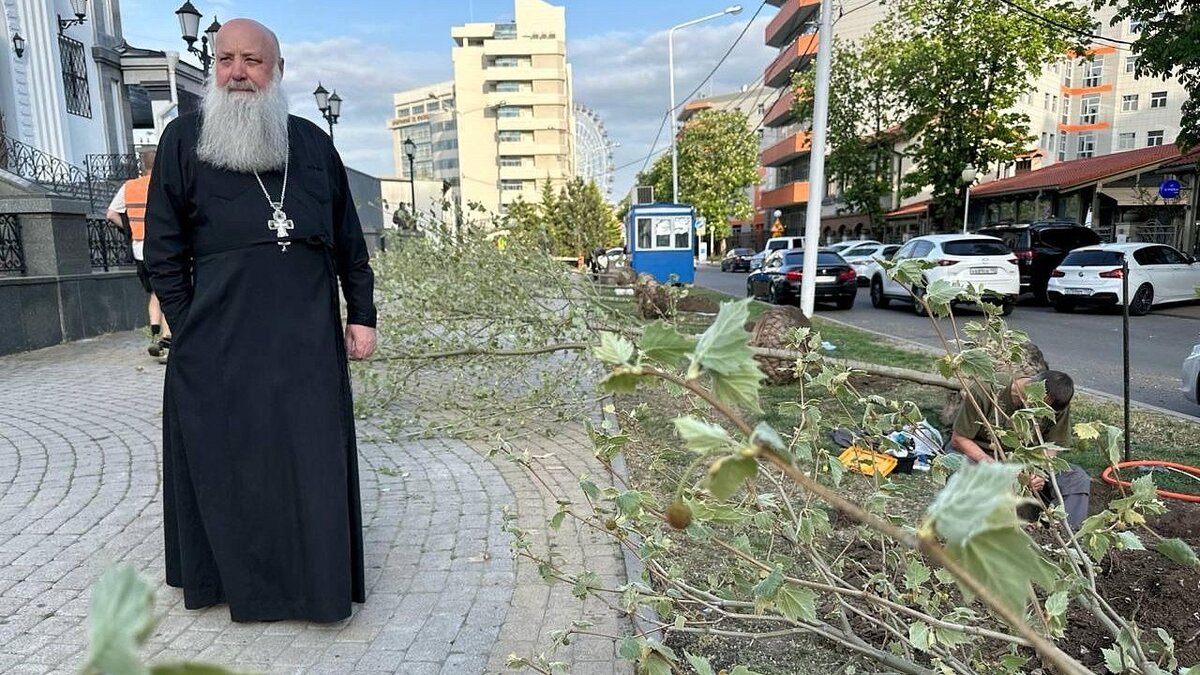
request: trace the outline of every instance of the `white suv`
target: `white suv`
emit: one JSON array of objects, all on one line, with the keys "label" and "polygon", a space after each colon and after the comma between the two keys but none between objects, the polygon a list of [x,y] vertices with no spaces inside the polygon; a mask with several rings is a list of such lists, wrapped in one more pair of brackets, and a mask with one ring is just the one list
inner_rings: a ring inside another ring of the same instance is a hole
[{"label": "white suv", "polygon": [[[936,266],[925,271],[926,285],[940,279],[945,279],[965,287],[971,283],[985,295],[994,297],[1002,306],[1004,315],[1011,314],[1020,291],[1020,278],[1017,258],[1003,240],[992,236],[955,234],[951,235],[928,235],[909,240],[892,258],[896,263],[906,259],[922,259],[935,262]],[[886,308],[892,300],[912,301],[917,314],[924,314],[924,306],[914,301],[907,287],[880,271],[874,274],[870,283],[871,304],[877,308]],[[918,295],[923,289],[913,289]]]}]

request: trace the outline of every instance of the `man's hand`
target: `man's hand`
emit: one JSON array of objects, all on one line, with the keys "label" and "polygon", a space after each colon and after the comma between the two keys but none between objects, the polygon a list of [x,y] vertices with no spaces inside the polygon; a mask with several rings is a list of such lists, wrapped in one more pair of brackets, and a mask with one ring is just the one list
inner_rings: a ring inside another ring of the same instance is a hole
[{"label": "man's hand", "polygon": [[374,351],[376,346],[376,332],[375,328],[360,325],[348,324],[345,333],[345,344],[348,357],[353,360],[367,359]]},{"label": "man's hand", "polygon": [[1036,474],[1029,474],[1027,480],[1027,484],[1031,491],[1036,494],[1041,492],[1046,484],[1046,479]]},{"label": "man's hand", "polygon": [[954,448],[975,462],[980,463],[994,462],[996,460],[992,456],[988,454],[973,440],[956,433],[952,433],[951,443]]}]

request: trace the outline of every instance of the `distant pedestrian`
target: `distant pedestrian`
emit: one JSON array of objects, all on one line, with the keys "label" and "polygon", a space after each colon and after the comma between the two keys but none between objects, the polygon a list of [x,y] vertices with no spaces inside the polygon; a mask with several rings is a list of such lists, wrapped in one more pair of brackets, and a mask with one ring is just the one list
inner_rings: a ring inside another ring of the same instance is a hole
[{"label": "distant pedestrian", "polygon": [[151,286],[144,260],[144,249],[147,196],[156,153],[153,147],[143,148],[140,154],[141,176],[127,181],[120,187],[109,205],[106,216],[109,221],[129,232],[131,237],[132,251],[138,278],[148,295],[148,316],[152,342],[147,352],[164,363],[171,345],[171,329],[162,312],[158,298]]}]

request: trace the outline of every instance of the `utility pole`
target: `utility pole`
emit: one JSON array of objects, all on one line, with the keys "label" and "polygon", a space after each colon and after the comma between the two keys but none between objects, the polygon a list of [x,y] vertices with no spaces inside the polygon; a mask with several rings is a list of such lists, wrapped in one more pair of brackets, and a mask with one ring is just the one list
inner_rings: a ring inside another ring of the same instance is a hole
[{"label": "utility pole", "polygon": [[809,179],[809,200],[807,204],[804,244],[803,273],[801,283],[801,309],[806,317],[810,318],[814,315],[816,274],[820,232],[821,211],[826,189],[825,160],[832,48],[831,38],[832,20],[832,0],[822,0],[820,14],[819,41],[816,65],[816,84],[814,95],[813,130],[811,143]]}]

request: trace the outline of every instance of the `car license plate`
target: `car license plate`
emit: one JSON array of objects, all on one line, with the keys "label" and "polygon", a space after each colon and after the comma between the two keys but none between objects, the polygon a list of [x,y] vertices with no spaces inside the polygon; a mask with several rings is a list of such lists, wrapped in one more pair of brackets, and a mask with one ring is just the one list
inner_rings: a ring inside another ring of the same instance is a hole
[{"label": "car license plate", "polygon": [[837,281],[837,276],[816,276],[816,283],[832,283]]},{"label": "car license plate", "polygon": [[1063,292],[1067,295],[1090,295],[1092,290],[1084,288],[1065,288]]},{"label": "car license plate", "polygon": [[998,273],[998,269],[994,267],[973,267],[968,271],[972,274],[985,275],[994,275]]}]

